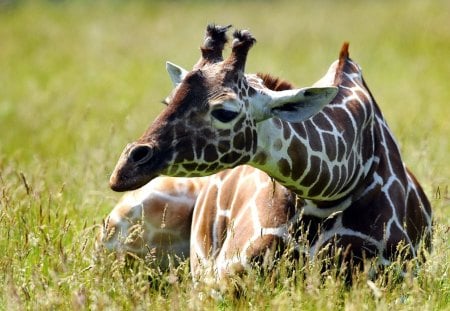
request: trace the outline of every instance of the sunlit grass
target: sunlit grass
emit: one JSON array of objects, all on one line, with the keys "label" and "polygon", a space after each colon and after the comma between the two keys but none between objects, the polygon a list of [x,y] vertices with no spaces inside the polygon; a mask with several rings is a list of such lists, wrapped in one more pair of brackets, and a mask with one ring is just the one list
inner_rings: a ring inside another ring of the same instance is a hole
[{"label": "sunlit grass", "polygon": [[[130,309],[149,306],[180,309],[217,308],[279,309],[298,308],[307,310],[338,309],[354,310],[371,309],[411,309],[430,310],[450,308],[450,243],[448,239],[450,222],[449,166],[450,98],[448,83],[450,76],[450,7],[447,1],[346,2],[320,1],[299,3],[255,1],[243,3],[166,2],[154,4],[143,2],[36,2],[0,4],[0,237],[0,292],[0,309]],[[189,69],[197,59],[205,25],[210,22],[251,29],[259,42],[250,53],[247,69],[251,72],[260,71],[282,76],[298,85],[310,85],[322,75],[337,56],[342,41],[350,41],[350,56],[363,67],[365,78],[381,107],[401,146],[405,162],[417,175],[433,204],[436,227],[433,251],[421,269],[397,284],[381,277],[368,284],[367,274],[361,272],[351,290],[331,274],[320,277],[316,266],[300,267],[297,275],[287,274],[288,264],[280,264],[278,274],[282,277],[251,275],[239,281],[244,291],[239,299],[227,294],[219,300],[211,299],[208,288],[192,285],[186,264],[163,273],[141,261],[129,264],[108,254],[94,254],[95,227],[113,206],[119,196],[108,189],[108,177],[124,144],[141,134],[162,107],[159,103],[169,92],[171,85],[163,64],[168,59]]]}]

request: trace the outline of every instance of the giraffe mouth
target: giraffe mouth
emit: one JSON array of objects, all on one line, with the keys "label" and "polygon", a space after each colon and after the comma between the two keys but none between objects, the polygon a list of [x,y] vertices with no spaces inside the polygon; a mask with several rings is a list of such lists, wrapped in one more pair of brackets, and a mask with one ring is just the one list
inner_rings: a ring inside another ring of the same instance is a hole
[{"label": "giraffe mouth", "polygon": [[139,174],[135,176],[131,176],[131,174],[121,174],[121,171],[115,170],[111,176],[109,181],[109,185],[112,190],[118,192],[122,192],[135,190],[143,186],[158,176],[158,174],[150,175],[143,175]]},{"label": "giraffe mouth", "polygon": [[153,148],[143,145],[130,144],[124,151],[112,173],[109,182],[110,188],[115,191],[120,192],[128,191],[137,189],[143,186],[159,175],[167,160],[163,155],[156,153],[155,155]]}]

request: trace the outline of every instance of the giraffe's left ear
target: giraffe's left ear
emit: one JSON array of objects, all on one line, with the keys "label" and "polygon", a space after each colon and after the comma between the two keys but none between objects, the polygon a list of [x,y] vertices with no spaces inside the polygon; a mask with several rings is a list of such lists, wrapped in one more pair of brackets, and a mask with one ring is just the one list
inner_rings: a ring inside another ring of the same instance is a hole
[{"label": "giraffe's left ear", "polygon": [[170,62],[166,62],[166,69],[168,72],[174,87],[181,83],[184,78],[188,73],[188,71],[181,67]]},{"label": "giraffe's left ear", "polygon": [[276,117],[288,122],[301,122],[311,117],[317,113],[326,105],[332,101],[338,92],[338,87],[310,87],[306,88],[271,92],[268,94],[271,99],[269,105],[268,104],[269,117]]}]

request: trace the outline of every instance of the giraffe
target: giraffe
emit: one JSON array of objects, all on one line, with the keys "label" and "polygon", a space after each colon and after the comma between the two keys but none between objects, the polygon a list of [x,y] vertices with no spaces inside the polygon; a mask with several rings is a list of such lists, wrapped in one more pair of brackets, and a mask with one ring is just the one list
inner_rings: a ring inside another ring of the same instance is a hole
[{"label": "giraffe", "polygon": [[192,178],[178,178],[161,176],[151,181],[139,189],[125,193],[106,218],[96,239],[96,249],[103,247],[110,251],[116,251],[120,253],[130,253],[142,257],[150,254],[155,256],[156,262],[162,266],[167,265],[168,254],[177,259],[184,259],[189,257],[191,225],[194,205],[200,191],[206,184],[208,177]]},{"label": "giraffe", "polygon": [[191,273],[195,280],[202,279],[208,272],[212,280],[221,281],[232,275],[237,275],[252,268],[254,263],[259,264],[265,259],[272,260],[277,250],[279,255],[284,247],[293,241],[290,229],[295,221],[300,219],[296,195],[270,178],[267,174],[250,166],[244,165],[233,169],[229,169],[207,177],[189,178],[158,177],[143,187],[125,194],[108,216],[97,239],[97,244],[102,245],[109,251],[128,252],[142,257],[153,251],[159,263],[165,264],[169,254],[182,259],[190,256]]},{"label": "giraffe", "polygon": [[[397,143],[363,78],[360,67],[349,57],[348,44],[344,43],[337,61],[332,64],[326,74],[311,87],[297,89],[288,83],[267,75],[244,74],[248,51],[256,41],[248,30],[234,31],[231,54],[224,61],[222,51],[227,40],[226,32],[230,28],[211,25],[207,27],[205,42],[201,47],[201,57],[190,72],[168,62],[167,69],[176,87],[168,99],[168,105],[138,140],[126,146],[110,178],[110,187],[118,192],[137,188],[159,175],[180,176],[207,176],[245,163],[263,171],[302,199],[302,222],[307,224],[310,253],[315,254],[333,239],[337,248],[345,249],[351,258],[377,257],[382,264],[388,264],[403,244],[409,257],[416,257],[422,244],[429,248],[432,228],[432,214],[430,205],[423,190],[411,171],[403,164]],[[283,85],[282,90],[275,90],[274,85]]]}]

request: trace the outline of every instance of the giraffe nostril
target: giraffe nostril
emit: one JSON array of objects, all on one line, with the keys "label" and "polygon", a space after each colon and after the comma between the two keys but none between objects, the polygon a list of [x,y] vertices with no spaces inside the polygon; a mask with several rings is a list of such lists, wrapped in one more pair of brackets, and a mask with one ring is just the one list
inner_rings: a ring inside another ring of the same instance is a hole
[{"label": "giraffe nostril", "polygon": [[131,151],[129,156],[134,163],[138,164],[142,164],[148,162],[152,157],[153,153],[152,149],[148,146],[144,145],[140,145],[131,150]]}]

